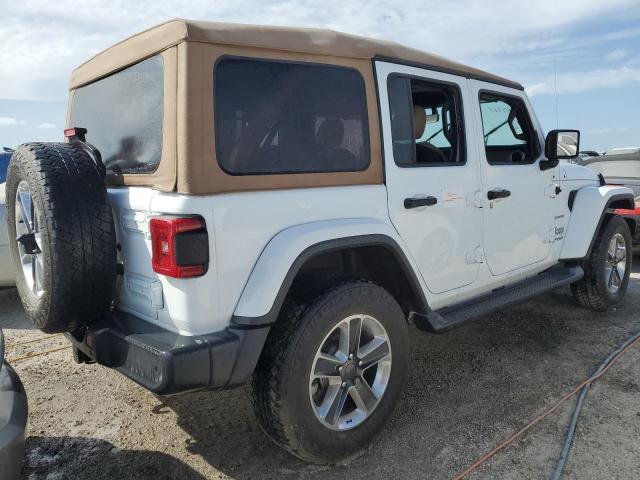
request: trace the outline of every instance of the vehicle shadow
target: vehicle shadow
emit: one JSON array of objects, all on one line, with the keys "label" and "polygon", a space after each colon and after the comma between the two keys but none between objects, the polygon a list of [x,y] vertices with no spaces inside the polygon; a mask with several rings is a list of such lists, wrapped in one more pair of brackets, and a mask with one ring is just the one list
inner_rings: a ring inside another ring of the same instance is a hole
[{"label": "vehicle shadow", "polygon": [[23,470],[23,477],[30,480],[51,479],[98,479],[96,478],[155,480],[167,479],[206,480],[203,476],[179,460],[169,455],[155,451],[133,450],[122,450],[105,440],[83,437],[54,437],[32,436],[27,439]]},{"label": "vehicle shadow", "polygon": [[[606,353],[640,328],[640,318],[635,314],[640,306],[640,279],[631,277],[628,298],[608,313],[598,313],[577,307],[567,287],[494,315],[483,318],[443,335],[433,335],[411,328],[412,372],[403,396],[392,419],[379,439],[358,457],[336,466],[317,466],[305,464],[273,444],[261,431],[251,407],[249,387],[229,391],[205,392],[161,399],[157,414],[168,408],[177,414],[179,426],[194,439],[188,447],[191,453],[199,455],[213,467],[235,479],[270,478],[321,478],[329,474],[334,478],[451,478],[581,382]],[[523,473],[525,479],[546,476],[545,463],[552,464],[557,454],[556,444],[562,437],[565,427],[564,418],[557,418],[539,427],[553,446],[536,452],[541,470]],[[640,272],[640,260],[632,271]]]}]

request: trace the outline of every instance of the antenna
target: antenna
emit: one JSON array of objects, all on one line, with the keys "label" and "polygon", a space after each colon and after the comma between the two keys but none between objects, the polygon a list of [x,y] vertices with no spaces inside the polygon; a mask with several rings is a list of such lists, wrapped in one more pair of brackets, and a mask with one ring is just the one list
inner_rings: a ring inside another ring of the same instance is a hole
[{"label": "antenna", "polygon": [[557,72],[555,58],[554,59],[553,63],[554,69],[554,80],[555,102],[556,124],[556,129],[559,129],[559,116],[558,101],[557,80]]}]

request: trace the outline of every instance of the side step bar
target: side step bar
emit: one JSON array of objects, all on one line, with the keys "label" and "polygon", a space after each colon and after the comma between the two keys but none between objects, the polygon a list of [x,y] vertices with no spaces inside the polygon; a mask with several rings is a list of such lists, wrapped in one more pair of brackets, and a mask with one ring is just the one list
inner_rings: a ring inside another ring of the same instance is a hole
[{"label": "side step bar", "polygon": [[426,315],[414,314],[413,319],[419,329],[436,333],[441,333],[457,327],[469,321],[494,312],[514,304],[527,300],[544,292],[573,283],[581,279],[584,275],[583,267],[577,266],[568,267],[563,265],[557,265],[537,275],[510,286],[501,288],[483,296],[435,311],[430,312]]}]

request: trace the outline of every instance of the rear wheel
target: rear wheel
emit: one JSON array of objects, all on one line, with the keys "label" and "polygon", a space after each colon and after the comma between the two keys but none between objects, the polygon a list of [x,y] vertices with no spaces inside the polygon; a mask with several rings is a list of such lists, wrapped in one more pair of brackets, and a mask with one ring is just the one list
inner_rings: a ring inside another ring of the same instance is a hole
[{"label": "rear wheel", "polygon": [[319,463],[334,463],[363,449],[382,430],[402,391],[408,371],[408,333],[403,312],[393,297],[381,287],[370,283],[357,281],[332,287],[307,304],[290,304],[274,327],[252,380],[254,407],[265,432],[277,443],[304,460]]},{"label": "rear wheel", "polygon": [[625,220],[617,216],[611,218],[607,224],[598,233],[589,258],[582,264],[585,271],[583,279],[571,285],[572,293],[580,305],[598,311],[605,311],[610,307],[621,301],[627,290],[631,270],[632,254],[632,240],[629,227]]}]

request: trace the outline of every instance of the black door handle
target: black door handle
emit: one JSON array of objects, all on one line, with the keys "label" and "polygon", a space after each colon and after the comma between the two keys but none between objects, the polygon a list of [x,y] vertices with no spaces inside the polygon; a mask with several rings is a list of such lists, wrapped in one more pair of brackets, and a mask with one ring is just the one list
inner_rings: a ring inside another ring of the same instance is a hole
[{"label": "black door handle", "polygon": [[421,197],[407,198],[404,200],[404,207],[407,209],[411,209],[426,206],[431,206],[437,204],[437,198],[432,196],[425,197]]},{"label": "black door handle", "polygon": [[509,197],[512,193],[508,190],[504,189],[496,189],[492,190],[487,191],[487,197],[489,200],[493,200],[501,198],[505,198]]}]

